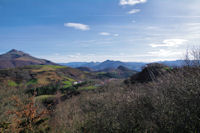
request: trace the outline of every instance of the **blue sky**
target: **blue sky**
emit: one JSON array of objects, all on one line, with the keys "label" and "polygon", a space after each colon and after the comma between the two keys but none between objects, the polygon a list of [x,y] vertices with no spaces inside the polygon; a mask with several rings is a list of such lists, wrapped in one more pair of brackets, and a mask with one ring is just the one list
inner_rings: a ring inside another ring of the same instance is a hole
[{"label": "blue sky", "polygon": [[172,60],[181,59],[187,47],[191,47],[195,45],[200,45],[200,0],[0,0],[0,53],[4,53],[14,48],[29,53],[34,56],[51,60],[55,62],[89,61],[103,61],[108,59],[112,60],[131,61],[141,61],[148,62],[162,60]]}]

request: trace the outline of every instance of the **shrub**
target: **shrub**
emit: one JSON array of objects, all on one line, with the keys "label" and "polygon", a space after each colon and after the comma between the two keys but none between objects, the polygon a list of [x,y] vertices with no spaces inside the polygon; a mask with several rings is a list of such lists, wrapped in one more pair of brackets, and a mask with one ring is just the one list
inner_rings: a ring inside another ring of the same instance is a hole
[{"label": "shrub", "polygon": [[16,109],[8,111],[8,115],[12,118],[10,123],[9,125],[9,129],[4,129],[10,132],[16,133],[29,132],[46,132],[50,129],[49,128],[46,122],[48,120],[46,116],[49,113],[45,110],[41,110],[43,111],[38,112],[38,109],[36,105],[35,107],[34,97],[31,97],[28,101],[28,102],[24,104],[18,97],[13,97],[12,100],[15,101],[14,107],[15,105]]}]

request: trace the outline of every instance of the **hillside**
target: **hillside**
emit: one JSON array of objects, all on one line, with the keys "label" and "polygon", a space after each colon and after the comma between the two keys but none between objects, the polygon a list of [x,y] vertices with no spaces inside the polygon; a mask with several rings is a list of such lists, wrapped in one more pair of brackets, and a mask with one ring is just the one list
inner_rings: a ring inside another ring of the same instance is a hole
[{"label": "hillside", "polygon": [[92,77],[90,74],[86,73],[83,72],[77,69],[72,68],[63,66],[45,65],[34,65],[30,66],[26,66],[18,68],[10,69],[4,69],[0,70],[0,83],[3,83],[8,85],[9,86],[19,86],[24,83],[27,85],[44,86],[54,83],[60,82],[64,84],[67,82],[72,85],[75,82],[81,81],[85,81]]},{"label": "hillside", "polygon": [[146,83],[151,81],[155,81],[158,77],[166,74],[167,73],[172,71],[174,69],[171,67],[169,67],[165,65],[156,63],[150,63],[152,64],[147,64],[143,69],[142,71],[135,74],[130,77],[129,79],[125,80],[125,83],[133,83],[131,84],[138,83]]},{"label": "hillside", "polygon": [[21,51],[19,51],[14,49],[4,54],[0,55],[0,69],[11,68],[26,66],[31,65],[55,65],[57,64],[50,61],[44,59],[40,59],[32,56],[28,54]]}]

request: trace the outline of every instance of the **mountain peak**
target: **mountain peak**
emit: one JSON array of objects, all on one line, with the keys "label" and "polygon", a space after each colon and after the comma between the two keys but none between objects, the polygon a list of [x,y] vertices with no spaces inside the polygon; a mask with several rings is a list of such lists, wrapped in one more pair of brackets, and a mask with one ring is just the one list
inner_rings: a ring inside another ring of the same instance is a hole
[{"label": "mountain peak", "polygon": [[26,56],[30,56],[30,55],[18,50],[14,49],[11,50],[4,54],[4,55],[8,60],[9,58],[12,59]]},{"label": "mountain peak", "polygon": [[18,50],[14,49],[10,50],[8,53],[14,52],[18,52]]},{"label": "mountain peak", "polygon": [[105,60],[107,61],[103,61],[106,62],[112,62],[112,60]]},{"label": "mountain peak", "polygon": [[21,51],[14,49],[13,49],[9,51],[5,54],[12,54],[25,55],[25,53]]}]

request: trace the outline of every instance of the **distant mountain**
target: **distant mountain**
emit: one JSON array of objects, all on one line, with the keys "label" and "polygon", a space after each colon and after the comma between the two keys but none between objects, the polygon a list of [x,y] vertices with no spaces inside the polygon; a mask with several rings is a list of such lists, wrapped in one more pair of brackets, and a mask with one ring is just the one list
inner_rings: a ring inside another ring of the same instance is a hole
[{"label": "distant mountain", "polygon": [[[139,62],[125,62],[117,61],[107,60],[103,62],[78,62],[64,63],[60,64],[63,65],[75,68],[81,67],[85,67],[93,69],[93,70],[98,71],[108,69],[117,69],[119,66],[123,66],[131,70],[140,71],[141,71],[143,67],[149,63]],[[165,65],[172,67],[179,67],[183,66],[184,62],[183,60],[177,60],[175,61],[161,61],[155,62],[153,63],[157,63]]]},{"label": "distant mountain", "polygon": [[110,69],[115,69],[119,67],[120,66],[128,66],[124,63],[119,61],[115,61],[107,60],[103,62],[96,66],[95,67],[96,70]]},{"label": "distant mountain", "polygon": [[128,68],[129,69],[139,71],[141,70],[142,66],[143,66],[147,63],[139,62],[125,62],[117,61],[107,60],[103,62],[74,62],[66,63],[62,63],[59,65],[63,65],[75,68],[82,67],[87,67],[92,69],[96,71],[98,71],[106,69],[116,69],[120,66],[123,66]]},{"label": "distant mountain", "polygon": [[85,67],[94,68],[100,64],[102,63],[99,62],[72,62],[68,63],[60,63],[60,65],[68,66],[71,67],[76,68],[81,67]]},{"label": "distant mountain", "polygon": [[14,49],[4,54],[0,55],[0,69],[10,68],[19,67],[30,65],[57,65],[57,64],[47,60],[43,59],[41,59],[33,57],[30,55],[21,51],[19,51]]}]

